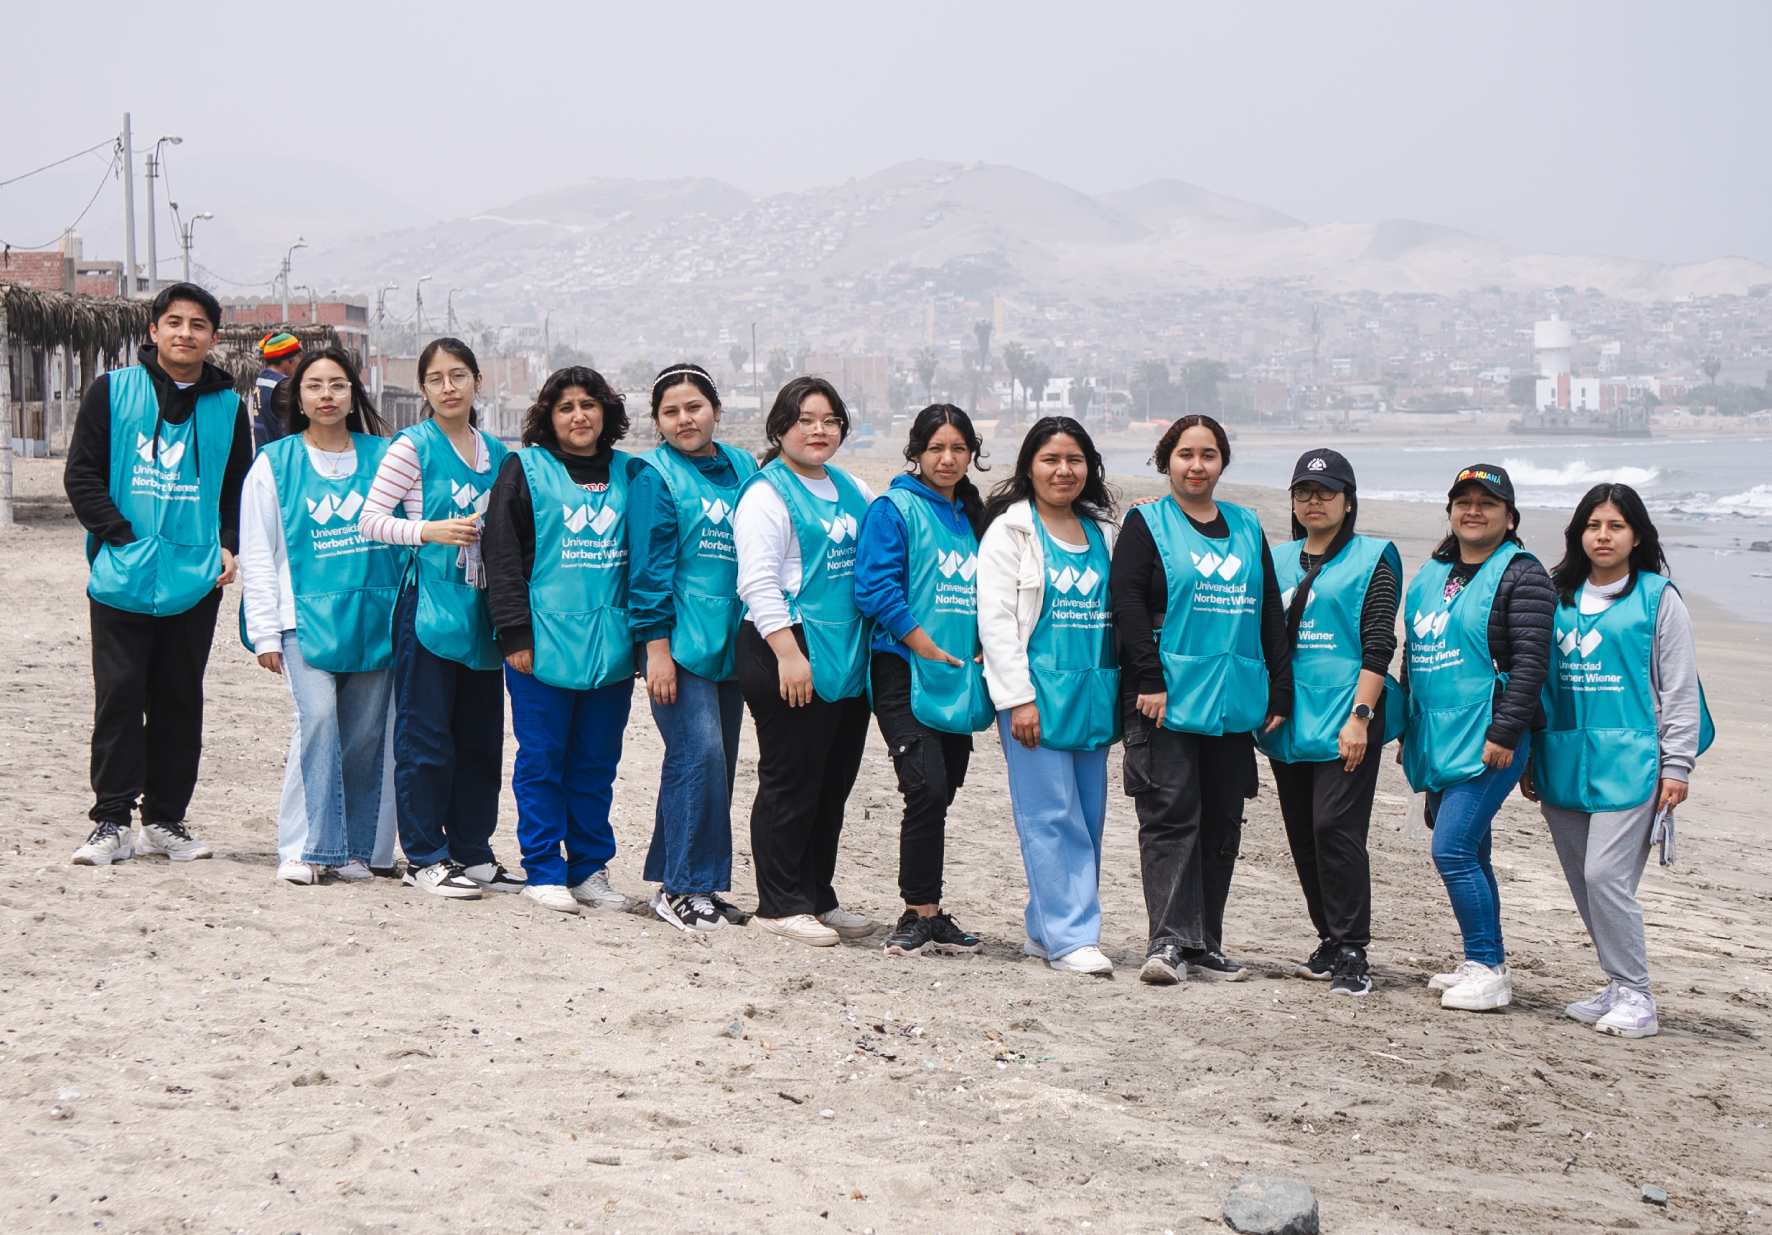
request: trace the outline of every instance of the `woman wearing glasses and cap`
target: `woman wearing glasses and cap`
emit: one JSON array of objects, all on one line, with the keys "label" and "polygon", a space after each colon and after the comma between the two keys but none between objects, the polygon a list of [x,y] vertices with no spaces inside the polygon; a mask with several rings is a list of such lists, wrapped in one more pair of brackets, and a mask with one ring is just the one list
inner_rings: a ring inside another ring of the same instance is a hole
[{"label": "woman wearing glasses and cap", "polygon": [[1348,461],[1334,450],[1318,449],[1299,457],[1291,484],[1293,542],[1273,550],[1276,576],[1285,612],[1294,678],[1294,713],[1285,724],[1256,738],[1270,762],[1290,846],[1319,946],[1294,972],[1306,979],[1331,982],[1332,993],[1365,996],[1371,985],[1366,950],[1370,943],[1371,887],[1367,841],[1382,744],[1402,730],[1402,705],[1387,671],[1396,649],[1395,621],[1401,574],[1399,554],[1392,543],[1355,534],[1357,503],[1355,475]]}]

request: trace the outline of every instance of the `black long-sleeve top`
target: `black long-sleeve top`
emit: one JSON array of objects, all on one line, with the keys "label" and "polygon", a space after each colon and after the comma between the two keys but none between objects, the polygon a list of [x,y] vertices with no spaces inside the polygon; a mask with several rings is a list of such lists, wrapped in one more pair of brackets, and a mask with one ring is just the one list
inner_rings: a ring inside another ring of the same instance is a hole
[{"label": "black long-sleeve top", "polygon": [[[1536,559],[1519,553],[1506,566],[1488,617],[1487,636],[1494,668],[1509,675],[1506,684],[1497,683],[1494,690],[1491,721],[1485,739],[1511,751],[1524,731],[1542,729],[1546,723],[1540,695],[1549,671],[1554,617],[1558,601],[1550,576]],[[1435,560],[1454,562],[1449,582],[1463,587],[1481,567],[1453,559],[1458,550],[1443,547],[1434,554]],[[1403,679],[1406,686],[1407,657],[1403,658]]]},{"label": "black long-sleeve top", "polygon": [[[1160,553],[1139,508],[1132,509],[1125,520],[1115,548],[1110,574],[1110,586],[1116,627],[1121,639],[1122,693],[1127,696],[1167,691],[1155,631],[1163,624],[1167,601],[1167,576]],[[1264,533],[1261,540],[1263,596],[1260,618],[1260,640],[1269,675],[1268,716],[1290,716],[1293,711],[1293,677],[1285,617],[1269,545]],[[1224,540],[1231,534],[1222,512],[1209,524],[1188,518],[1199,535]]]},{"label": "black long-sleeve top", "polygon": [[[1399,581],[1389,562],[1381,558],[1373,568],[1363,602],[1360,621],[1360,637],[1363,669],[1382,675],[1387,673],[1397,648],[1396,617],[1399,601]],[[1299,553],[1300,565],[1307,573],[1320,558],[1301,549]]]},{"label": "black long-sleeve top", "polygon": [[[532,494],[520,458],[513,452],[506,460],[492,488],[485,516],[483,549],[491,614],[500,650],[505,655],[533,649],[534,641],[529,594],[535,547],[535,524]],[[607,445],[594,456],[575,455],[550,446],[548,452],[565,467],[573,482],[589,492],[601,493],[607,489],[613,452]]]},{"label": "black long-sleeve top", "polygon": [[[81,524],[103,542],[118,547],[137,539],[129,521],[118,508],[110,493],[112,426],[109,372],[95,379],[81,399],[69,445],[63,487]],[[176,425],[186,423],[194,413],[197,396],[232,388],[233,380],[222,368],[205,361],[198,381],[182,389],[159,367],[155,346],[142,346],[138,357],[152,379],[162,421]],[[220,544],[230,552],[237,552],[241,488],[255,452],[250,422],[243,402],[238,410],[219,499]],[[199,455],[197,467],[207,466]]]}]

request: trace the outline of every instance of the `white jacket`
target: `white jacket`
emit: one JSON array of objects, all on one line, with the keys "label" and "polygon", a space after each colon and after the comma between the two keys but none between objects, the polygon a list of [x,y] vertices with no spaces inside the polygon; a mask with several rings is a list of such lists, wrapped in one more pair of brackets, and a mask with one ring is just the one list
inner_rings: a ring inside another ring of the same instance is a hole
[{"label": "white jacket", "polygon": [[[1011,507],[988,527],[980,545],[977,584],[978,623],[986,679],[994,705],[999,711],[1035,700],[1035,692],[1029,669],[1027,645],[1042,612],[1047,576],[1040,537],[1036,534],[1031,503],[1022,502]],[[1096,521],[1111,556],[1119,528],[1113,522]]]}]

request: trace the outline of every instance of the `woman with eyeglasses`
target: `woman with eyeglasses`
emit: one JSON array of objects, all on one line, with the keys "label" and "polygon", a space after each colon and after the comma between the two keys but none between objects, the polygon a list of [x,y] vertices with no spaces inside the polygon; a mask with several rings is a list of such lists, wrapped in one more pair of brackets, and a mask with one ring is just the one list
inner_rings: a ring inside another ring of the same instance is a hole
[{"label": "woman with eyeglasses", "polygon": [[482,381],[474,352],[461,340],[445,337],[426,344],[416,370],[427,406],[427,418],[396,436],[379,466],[358,524],[367,539],[408,547],[412,551],[393,623],[396,710],[395,775],[401,844],[407,859],[406,883],[447,899],[478,899],[484,891],[521,892],[525,882],[498,863],[490,843],[497,822],[504,730],[502,659],[495,641],[480,541],[492,483],[509,450],[478,427],[474,403]]},{"label": "woman with eyeglasses", "polygon": [[743,713],[743,696],[735,674],[738,627],[744,613],[737,586],[738,561],[731,520],[744,486],[758,469],[750,454],[714,440],[723,409],[711,376],[698,365],[681,362],[659,373],[651,391],[651,415],[662,444],[640,456],[630,483],[627,507],[630,581],[629,622],[647,685],[652,712],[665,748],[644,878],[660,885],[650,904],[661,919],[684,931],[708,932],[749,918],[721,896],[731,883],[731,799]]},{"label": "woman with eyeglasses", "polygon": [[1291,486],[1293,541],[1274,551],[1276,579],[1285,613],[1294,679],[1294,713],[1281,727],[1258,736],[1257,745],[1268,754],[1289,844],[1319,946],[1293,972],[1309,980],[1330,982],[1332,993],[1361,997],[1370,991],[1371,882],[1368,837],[1382,745],[1402,732],[1402,700],[1388,671],[1397,646],[1395,623],[1401,575],[1400,557],[1392,543],[1355,534],[1357,499],[1355,475],[1347,460],[1336,451],[1318,448],[1298,458]]},{"label": "woman with eyeglasses", "polygon": [[244,637],[262,667],[285,678],[296,716],[278,818],[279,879],[302,885],[318,884],[326,873],[343,880],[366,880],[393,863],[395,816],[388,731],[392,683],[391,620],[405,562],[397,550],[362,538],[353,519],[388,448],[385,429],[348,354],[336,347],[305,353],[291,375],[287,432],[261,449],[246,477],[241,504],[242,611]]},{"label": "woman with eyeglasses", "polygon": [[628,552],[625,517],[631,456],[612,448],[629,428],[622,396],[594,369],[576,365],[551,373],[526,417],[522,448],[507,459],[492,489],[484,540],[489,597],[518,744],[512,776],[527,897],[557,912],[626,907],[627,898],[610,887],[607,864],[617,849],[609,819],[614,781],[633,695],[634,659],[627,612]]},{"label": "woman with eyeglasses", "polygon": [[1550,575],[1559,599],[1553,626],[1553,665],[1542,692],[1547,724],[1535,741],[1521,787],[1524,796],[1540,803],[1569,886],[1608,983],[1589,998],[1567,1006],[1564,1014],[1603,1033],[1633,1039],[1658,1034],[1658,1011],[1650,989],[1644,917],[1637,890],[1660,815],[1684,803],[1695,761],[1711,742],[1712,728],[1697,670],[1695,640],[1688,611],[1669,578],[1657,531],[1637,491],[1623,484],[1600,484],[1584,495],[1565,530],[1565,554]]},{"label": "woman with eyeglasses", "polygon": [[758,788],[751,815],[752,853],[758,888],[757,921],[766,931],[810,946],[829,946],[872,933],[875,923],[842,907],[832,884],[846,801],[859,770],[868,728],[866,682],[868,626],[855,601],[856,532],[874,496],[865,484],[829,462],[849,433],[849,414],[835,388],[822,377],[802,376],[783,385],[764,424],[770,446],[760,475],[749,484],[734,516],[739,592],[748,610],[739,632],[739,678],[754,722],[758,748]]},{"label": "woman with eyeglasses", "polygon": [[1208,980],[1243,980],[1250,971],[1223,951],[1223,916],[1242,834],[1244,803],[1258,788],[1253,732],[1278,728],[1294,710],[1290,652],[1272,555],[1255,512],[1214,498],[1231,453],[1227,434],[1214,418],[1191,413],[1172,422],[1156,445],[1155,465],[1169,480],[1170,494],[1129,511],[1117,541],[1110,580],[1116,623],[1122,640],[1123,788],[1135,801],[1149,931],[1141,981],[1158,986],[1186,981],[1189,971]]},{"label": "woman with eyeglasses", "polygon": [[876,623],[870,667],[873,709],[893,762],[903,802],[899,852],[899,892],[905,907],[883,947],[886,955],[971,954],[981,950],[981,938],[960,927],[942,905],[947,815],[967,774],[975,732],[987,728],[995,715],[983,671],[977,621],[976,573],[983,508],[981,495],[968,474],[983,455],[980,439],[967,413],[950,403],[925,407],[912,422],[903,454],[911,470],[895,477],[862,526],[856,577],[857,604]]}]

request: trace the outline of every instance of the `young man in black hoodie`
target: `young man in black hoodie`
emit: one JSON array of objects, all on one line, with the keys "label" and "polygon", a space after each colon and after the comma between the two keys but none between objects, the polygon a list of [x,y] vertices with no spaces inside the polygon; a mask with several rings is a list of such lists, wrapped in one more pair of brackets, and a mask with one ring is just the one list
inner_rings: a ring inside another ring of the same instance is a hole
[{"label": "young man in black hoodie", "polygon": [[[198,776],[203,708],[202,684],[224,585],[235,579],[241,485],[254,455],[250,424],[228,373],[207,361],[220,319],[220,305],[208,291],[180,282],[163,289],[152,304],[151,345],[140,348],[138,365],[100,375],[86,391],[78,411],[63,482],[75,514],[88,531],[89,593],[95,699],[91,771],[94,830],[72,858],[76,865],[104,865],[143,853],[184,861],[213,856],[211,849],[192,837],[182,822]],[[131,815],[139,799],[142,825],[139,842],[131,835]]]}]

